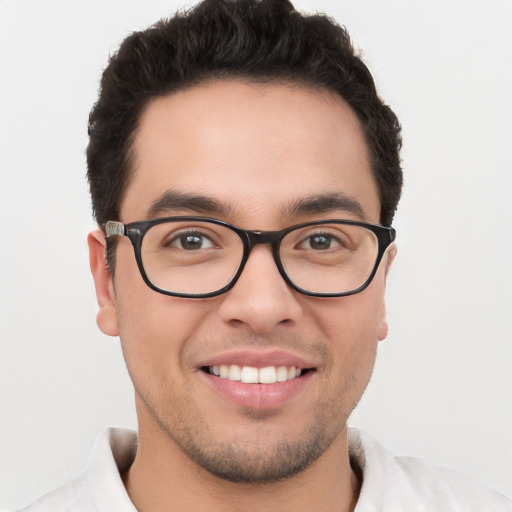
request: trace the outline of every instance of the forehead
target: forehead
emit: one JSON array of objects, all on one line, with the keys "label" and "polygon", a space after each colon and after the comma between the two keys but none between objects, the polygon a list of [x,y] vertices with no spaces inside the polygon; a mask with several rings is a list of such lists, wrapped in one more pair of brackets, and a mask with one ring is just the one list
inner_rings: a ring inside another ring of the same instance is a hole
[{"label": "forehead", "polygon": [[377,223],[380,209],[376,184],[373,178],[366,144],[359,121],[349,106],[338,96],[326,91],[319,91],[288,84],[257,84],[238,81],[222,81],[196,87],[152,100],[144,111],[134,141],[134,173],[122,202],[121,217],[124,223],[147,218],[153,205],[167,193],[207,197],[224,206],[230,221],[252,223],[257,219],[262,223],[275,223],[276,217],[305,197],[339,195],[352,198],[362,206],[362,218]]}]

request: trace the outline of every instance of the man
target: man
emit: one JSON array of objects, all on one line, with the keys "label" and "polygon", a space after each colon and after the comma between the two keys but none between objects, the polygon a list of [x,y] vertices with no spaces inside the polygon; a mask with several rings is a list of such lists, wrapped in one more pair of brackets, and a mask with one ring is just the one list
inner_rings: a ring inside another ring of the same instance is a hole
[{"label": "man", "polygon": [[98,324],[103,333],[120,337],[127,366],[135,388],[139,435],[120,430],[106,431],[98,441],[86,475],[43,498],[28,510],[282,510],[511,510],[508,500],[448,470],[436,469],[416,460],[394,458],[366,434],[348,430],[346,424],[372,373],[377,344],[387,335],[384,295],[386,277],[396,253],[392,220],[401,193],[400,128],[395,115],[377,96],[370,73],[353,51],[346,33],[324,17],[302,17],[285,1],[206,1],[194,10],[127,38],[103,75],[100,97],[91,114],[88,173],[95,216],[100,228],[89,236],[90,260],[99,305]]}]

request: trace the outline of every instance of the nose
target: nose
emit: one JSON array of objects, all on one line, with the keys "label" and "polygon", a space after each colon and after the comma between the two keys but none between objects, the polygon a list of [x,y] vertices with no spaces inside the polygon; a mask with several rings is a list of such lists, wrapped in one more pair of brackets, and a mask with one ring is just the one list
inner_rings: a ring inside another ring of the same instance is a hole
[{"label": "nose", "polygon": [[294,325],[300,318],[303,313],[302,307],[295,292],[288,286],[281,276],[273,258],[270,247],[261,245],[253,248],[242,273],[233,288],[224,295],[219,311],[222,320],[230,325],[238,327],[246,327],[256,334],[265,335],[271,333],[275,328]]}]

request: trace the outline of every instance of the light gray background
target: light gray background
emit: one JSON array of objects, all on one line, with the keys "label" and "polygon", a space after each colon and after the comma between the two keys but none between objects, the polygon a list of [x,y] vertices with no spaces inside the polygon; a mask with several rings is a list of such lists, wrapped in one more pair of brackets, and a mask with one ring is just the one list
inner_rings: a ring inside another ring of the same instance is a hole
[{"label": "light gray background", "polygon": [[[512,192],[512,4],[511,0],[447,1],[380,0],[376,1],[299,0],[296,6],[326,11],[348,27],[357,46],[362,47],[384,99],[392,105],[403,123],[406,186],[396,221],[399,237],[399,256],[392,271],[388,288],[389,338],[381,344],[374,378],[350,424],[372,432],[392,452],[423,457],[436,463],[456,468],[507,494],[512,494],[511,432]],[[85,177],[86,126],[88,111],[96,96],[99,76],[109,54],[130,31],[144,27],[184,3],[174,1],[138,1],[0,0],[0,505],[18,508],[77,474],[84,467],[96,433],[108,425],[136,426],[131,388],[117,340],[102,335],[95,326],[96,303],[87,261],[86,234],[93,226]]]}]

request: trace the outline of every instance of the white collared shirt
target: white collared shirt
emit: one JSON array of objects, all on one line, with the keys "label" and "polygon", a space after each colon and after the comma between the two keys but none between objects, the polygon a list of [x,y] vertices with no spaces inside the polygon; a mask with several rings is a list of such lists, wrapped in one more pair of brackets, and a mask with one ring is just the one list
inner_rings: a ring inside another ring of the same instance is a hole
[{"label": "white collared shirt", "polygon": [[[434,466],[415,458],[393,456],[368,434],[351,428],[349,434],[350,458],[360,467],[363,477],[363,483],[355,512],[512,512],[512,501],[495,491],[481,485],[469,478],[451,470]],[[97,438],[88,467],[84,474],[66,485],[44,496],[20,512],[137,512],[126,491],[120,475],[127,470],[133,461],[136,449],[137,435],[132,430],[110,428],[104,431]]]}]

